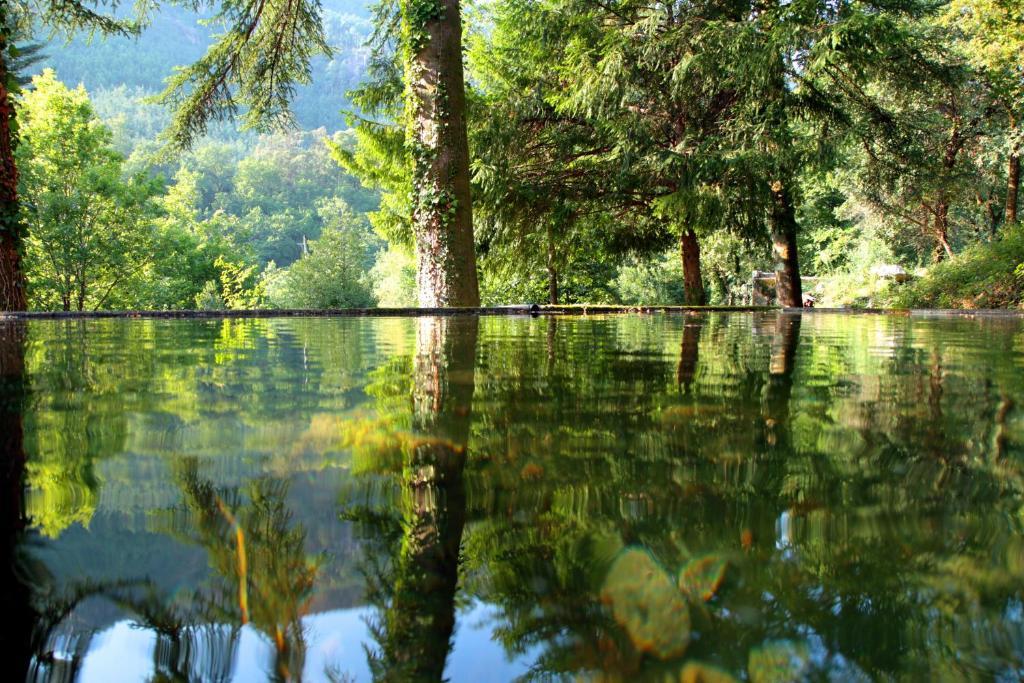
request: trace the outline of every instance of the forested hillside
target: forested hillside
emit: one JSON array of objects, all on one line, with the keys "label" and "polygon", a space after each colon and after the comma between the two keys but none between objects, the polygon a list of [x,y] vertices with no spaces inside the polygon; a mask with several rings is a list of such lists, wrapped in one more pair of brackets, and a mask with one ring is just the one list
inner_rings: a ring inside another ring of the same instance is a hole
[{"label": "forested hillside", "polygon": [[[216,25],[204,25],[203,20],[209,16],[170,5],[153,15],[151,23],[139,37],[113,37],[102,40],[79,36],[67,44],[49,43],[35,71],[50,66],[69,85],[83,84],[102,110],[109,91],[124,86],[131,92],[143,95],[156,94],[164,89],[166,79],[175,67],[189,64],[201,57],[211,43],[211,37],[221,29]],[[364,44],[372,28],[369,20],[368,3],[364,0],[327,0],[323,3],[323,17],[328,40],[336,52],[330,59],[321,57],[313,61],[314,85],[300,87],[293,107],[299,126],[308,129],[324,127],[331,131],[346,127],[340,110],[349,106],[345,94],[359,84],[365,72],[368,51]]]},{"label": "forested hillside", "polygon": [[[139,36],[77,37],[64,44],[36,31],[39,53],[23,71],[26,86],[22,95],[20,160],[22,192],[29,232],[24,256],[31,307],[45,309],[245,307],[269,305],[285,307],[371,305],[376,301],[368,274],[382,243],[371,231],[365,215],[377,208],[377,192],[366,189],[332,159],[329,143],[340,148],[354,144],[344,117],[351,106],[346,94],[363,79],[369,52],[365,44],[372,27],[363,1],[333,0],[322,7],[323,24],[333,55],[312,60],[312,83],[296,88],[293,129],[258,134],[229,119],[214,124],[208,134],[186,150],[170,150],[162,136],[172,121],[172,108],[155,102],[175,68],[200,60],[222,28],[203,15],[173,6],[161,9]],[[292,274],[289,267],[305,255],[307,260]],[[332,261],[349,258],[344,268]]]}]

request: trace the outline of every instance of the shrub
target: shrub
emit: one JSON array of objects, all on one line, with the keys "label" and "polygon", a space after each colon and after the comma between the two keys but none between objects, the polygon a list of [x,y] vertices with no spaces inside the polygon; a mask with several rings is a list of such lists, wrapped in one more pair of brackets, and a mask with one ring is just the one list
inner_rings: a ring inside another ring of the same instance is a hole
[{"label": "shrub", "polygon": [[1013,308],[1024,307],[1024,226],[1017,225],[1008,228],[1000,238],[992,242],[975,245],[950,260],[931,267],[923,277],[905,286],[891,290],[886,302],[890,306],[914,308]]}]

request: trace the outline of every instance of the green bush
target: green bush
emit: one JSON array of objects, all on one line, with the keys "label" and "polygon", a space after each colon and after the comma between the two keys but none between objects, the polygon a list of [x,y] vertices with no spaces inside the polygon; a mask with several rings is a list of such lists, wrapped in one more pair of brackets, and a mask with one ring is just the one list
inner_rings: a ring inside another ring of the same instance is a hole
[{"label": "green bush", "polygon": [[1024,308],[1024,226],[1018,225],[1006,229],[1002,237],[990,243],[977,244],[950,260],[931,267],[923,277],[902,287],[892,289],[885,304],[896,307],[919,308]]}]

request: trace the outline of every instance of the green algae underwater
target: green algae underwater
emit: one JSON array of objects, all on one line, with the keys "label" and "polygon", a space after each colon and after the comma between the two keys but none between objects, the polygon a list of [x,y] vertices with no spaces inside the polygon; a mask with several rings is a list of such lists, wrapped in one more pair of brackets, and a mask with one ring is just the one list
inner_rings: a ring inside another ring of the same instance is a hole
[{"label": "green algae underwater", "polygon": [[642,315],[164,320],[37,320],[0,323],[0,437],[4,588],[1,662],[9,680],[55,681],[646,680],[660,681],[1017,680],[1024,675],[1024,319],[1013,316],[964,318],[773,312]]}]

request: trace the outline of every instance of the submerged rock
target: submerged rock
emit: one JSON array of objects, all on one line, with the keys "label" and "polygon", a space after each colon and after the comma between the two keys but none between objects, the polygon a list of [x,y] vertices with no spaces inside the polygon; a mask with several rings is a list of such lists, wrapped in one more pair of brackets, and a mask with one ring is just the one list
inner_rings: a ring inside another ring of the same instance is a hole
[{"label": "submerged rock", "polygon": [[785,683],[803,680],[810,666],[808,645],[785,640],[766,642],[761,646],[750,651],[748,662],[748,674],[752,683]]},{"label": "submerged rock", "polygon": [[623,627],[637,649],[663,659],[668,659],[682,655],[690,642],[691,622],[686,601],[668,574],[651,556],[647,551],[635,548],[626,548],[614,561],[605,579],[601,592],[602,600],[610,604],[615,621]]},{"label": "submerged rock", "polygon": [[711,665],[705,664],[698,662],[690,662],[681,670],[679,679],[680,683],[737,683],[737,679],[729,673]]}]

